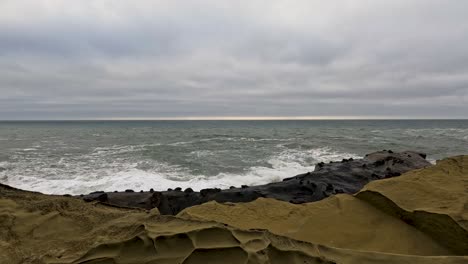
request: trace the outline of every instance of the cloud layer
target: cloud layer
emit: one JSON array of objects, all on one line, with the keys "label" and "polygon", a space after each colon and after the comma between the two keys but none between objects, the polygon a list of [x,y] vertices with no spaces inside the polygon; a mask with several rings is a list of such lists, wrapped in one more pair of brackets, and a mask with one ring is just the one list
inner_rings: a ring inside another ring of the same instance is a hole
[{"label": "cloud layer", "polygon": [[0,119],[65,119],[265,116],[327,116],[468,118],[468,3],[456,0],[329,1],[103,1],[2,0],[0,4]]}]

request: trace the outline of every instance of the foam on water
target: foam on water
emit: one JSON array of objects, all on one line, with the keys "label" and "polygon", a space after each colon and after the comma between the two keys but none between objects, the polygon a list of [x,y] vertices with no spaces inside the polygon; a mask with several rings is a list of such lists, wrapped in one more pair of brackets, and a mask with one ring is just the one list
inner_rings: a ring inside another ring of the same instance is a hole
[{"label": "foam on water", "polygon": [[[203,175],[192,175],[187,169],[161,162],[154,162],[149,166],[145,166],[148,161],[131,163],[118,161],[91,169],[88,164],[80,162],[73,162],[62,157],[54,168],[44,167],[35,171],[20,167],[15,167],[7,162],[1,162],[0,166],[6,169],[0,173],[0,179],[5,183],[19,188],[53,194],[78,194],[101,190],[106,191],[133,189],[137,191],[150,189],[161,190],[178,187],[199,190],[205,188],[227,188],[231,186],[252,185],[264,184],[277,181],[313,170],[316,162],[325,162],[347,158],[359,158],[354,154],[334,151],[327,147],[304,150],[287,149],[272,157],[268,161],[269,166],[255,166],[247,169],[242,173],[221,173],[209,176]],[[110,151],[119,153],[123,151],[132,151],[136,148],[128,147],[115,146],[108,148],[97,148],[91,155],[103,155]],[[198,155],[209,155],[210,151],[198,151]]]},{"label": "foam on water", "polygon": [[234,122],[82,122],[0,123],[0,182],[24,189],[57,194],[78,194],[101,190],[109,191],[131,189],[136,191],[149,189],[162,190],[177,187],[199,189],[213,187],[227,188],[231,186],[262,184],[276,181],[312,170],[316,163],[361,156],[378,150],[389,149],[395,151],[414,150],[426,153],[430,162],[450,156],[464,154],[468,148],[468,120],[438,121],[401,121],[310,121]]}]

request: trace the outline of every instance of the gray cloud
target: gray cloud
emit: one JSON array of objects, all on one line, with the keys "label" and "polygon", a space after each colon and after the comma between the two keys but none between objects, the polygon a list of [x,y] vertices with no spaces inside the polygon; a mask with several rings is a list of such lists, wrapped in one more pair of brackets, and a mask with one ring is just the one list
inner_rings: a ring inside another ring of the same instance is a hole
[{"label": "gray cloud", "polygon": [[452,0],[368,1],[246,1],[241,4],[228,1],[143,1],[121,2],[93,1],[89,3],[61,1],[32,1],[5,0],[0,3],[0,119],[49,119],[198,117],[207,116],[360,116],[448,118],[468,118],[468,19],[465,13],[468,8],[468,2]]}]

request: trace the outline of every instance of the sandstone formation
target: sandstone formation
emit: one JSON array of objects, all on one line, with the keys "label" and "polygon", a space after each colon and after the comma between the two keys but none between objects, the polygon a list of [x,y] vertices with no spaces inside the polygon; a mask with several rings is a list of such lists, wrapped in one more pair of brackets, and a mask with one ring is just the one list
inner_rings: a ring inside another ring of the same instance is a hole
[{"label": "sandstone formation", "polygon": [[164,263],[200,264],[211,263],[235,264],[274,263],[318,263],[359,264],[384,263],[427,264],[431,263],[454,264],[468,263],[468,237],[467,232],[468,206],[468,156],[459,156],[439,161],[437,165],[410,171],[398,177],[373,181],[355,195],[337,194],[316,202],[297,204],[270,198],[261,198],[245,203],[220,203],[213,201],[185,209],[176,216],[161,215],[157,209],[125,208],[108,204],[102,196],[103,202],[96,201],[86,202],[76,197],[48,195],[20,190],[0,184],[0,263],[16,264],[23,263],[103,264]]},{"label": "sandstone formation", "polygon": [[338,247],[344,247],[352,249],[416,255],[468,255],[468,156],[459,156],[439,161],[437,165],[409,172],[399,177],[371,182],[361,191],[353,196],[345,194],[333,196],[318,202],[299,205],[278,202],[270,199],[259,199],[250,203],[224,204],[212,202],[186,209],[177,215],[182,218],[221,222],[236,227],[245,229],[258,228],[265,228],[276,234],[304,241]]}]

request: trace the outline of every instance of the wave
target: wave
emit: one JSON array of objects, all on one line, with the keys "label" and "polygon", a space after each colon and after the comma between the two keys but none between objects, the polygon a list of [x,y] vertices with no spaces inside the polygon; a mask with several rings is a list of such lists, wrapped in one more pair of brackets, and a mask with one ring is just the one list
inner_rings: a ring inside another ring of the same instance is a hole
[{"label": "wave", "polygon": [[[338,160],[345,158],[360,158],[354,154],[335,151],[327,147],[304,150],[292,149],[285,149],[267,160],[268,166],[255,166],[245,169],[240,173],[231,173],[221,172],[215,175],[194,175],[188,168],[157,161],[148,161],[130,162],[123,160],[115,160],[97,167],[93,167],[94,162],[87,162],[74,158],[62,158],[53,166],[45,166],[43,162],[36,165],[36,170],[31,170],[31,164],[18,163],[14,164],[1,164],[9,170],[0,172],[0,179],[7,184],[23,189],[52,194],[75,194],[88,193],[94,191],[109,191],[131,189],[136,191],[153,189],[158,190],[164,190],[178,187],[199,190],[205,188],[229,188],[230,186],[255,185],[279,181],[285,178],[313,170],[316,163]],[[131,150],[120,145],[107,148],[96,148],[90,156],[109,151],[113,153]],[[212,155],[207,151],[198,151],[197,155]]]},{"label": "wave", "polygon": [[241,141],[246,142],[254,142],[275,141],[292,141],[298,139],[296,138],[262,138],[242,137],[214,137],[210,138],[205,138],[197,140],[175,142],[167,144],[167,145],[172,146],[180,146],[194,144],[201,142],[220,141],[232,141],[237,142]]},{"label": "wave", "polygon": [[393,133],[406,135],[408,136],[425,138],[438,137],[448,137],[457,139],[461,139],[465,140],[468,139],[468,128],[416,128],[406,129],[396,128],[394,129],[389,129],[383,130],[379,129],[370,131],[371,133],[376,134],[388,135]]}]

